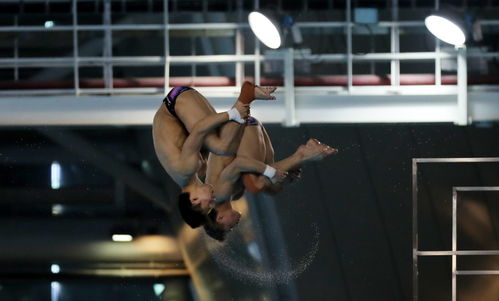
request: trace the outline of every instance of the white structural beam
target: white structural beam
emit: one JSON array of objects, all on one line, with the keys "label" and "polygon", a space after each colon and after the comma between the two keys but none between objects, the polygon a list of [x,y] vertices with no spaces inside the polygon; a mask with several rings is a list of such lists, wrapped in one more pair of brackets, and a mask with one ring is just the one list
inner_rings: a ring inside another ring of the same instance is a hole
[{"label": "white structural beam", "polygon": [[[375,123],[398,122],[456,122],[459,113],[456,104],[456,86],[442,87],[435,92],[430,86],[416,86],[391,94],[382,88],[377,94],[372,88],[365,91],[359,88],[354,90],[349,94],[340,88],[307,88],[295,87],[295,123]],[[163,95],[120,96],[57,96],[43,97],[39,96],[13,97],[0,97],[0,126],[49,125],[146,125],[151,124],[154,114],[162,102]],[[468,116],[474,121],[499,121],[498,92],[470,91],[468,95]],[[257,101],[252,104],[252,114],[263,122],[270,123],[281,123],[287,116],[284,88],[278,88],[276,101]],[[198,90],[209,99],[217,111],[229,110],[239,92],[234,86],[224,88],[199,88]]]},{"label": "white structural beam", "polygon": [[458,68],[457,73],[458,79],[457,108],[458,112],[457,115],[456,124],[461,125],[467,125],[472,118],[468,115],[468,110],[467,73],[466,46],[458,47],[458,53],[457,62]]},{"label": "white structural beam", "polygon": [[283,120],[284,125],[289,127],[294,126],[300,125],[296,118],[296,102],[294,80],[294,64],[293,60],[294,56],[294,48],[286,48],[284,51],[284,73],[285,95],[284,100],[285,104],[285,108],[286,114]]}]

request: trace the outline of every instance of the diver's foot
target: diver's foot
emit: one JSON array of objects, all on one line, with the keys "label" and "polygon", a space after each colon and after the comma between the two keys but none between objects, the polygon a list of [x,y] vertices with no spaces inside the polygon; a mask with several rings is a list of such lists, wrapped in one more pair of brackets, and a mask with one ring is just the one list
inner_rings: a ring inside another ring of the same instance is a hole
[{"label": "diver's foot", "polygon": [[254,99],[255,101],[255,85],[249,82],[250,81],[245,81],[241,87],[240,95],[239,96],[238,101],[244,104],[250,104]]},{"label": "diver's foot", "polygon": [[271,100],[275,100],[277,98],[271,94],[274,92],[275,92],[276,88],[277,87],[263,87],[257,86],[255,85],[254,91],[255,99]]},{"label": "diver's foot", "polygon": [[298,152],[302,155],[304,161],[319,161],[326,157],[337,153],[338,150],[320,142],[316,139],[312,138],[307,141],[306,145],[302,145],[298,148]]}]

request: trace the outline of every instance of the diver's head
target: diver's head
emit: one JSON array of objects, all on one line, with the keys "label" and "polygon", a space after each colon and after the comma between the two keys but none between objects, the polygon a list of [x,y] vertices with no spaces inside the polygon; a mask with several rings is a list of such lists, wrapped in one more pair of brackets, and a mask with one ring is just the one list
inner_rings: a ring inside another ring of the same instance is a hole
[{"label": "diver's head", "polygon": [[219,241],[224,241],[226,234],[232,230],[239,222],[241,217],[241,213],[231,208],[226,209],[222,210],[213,209],[208,215],[206,219],[206,223],[204,224],[204,228],[207,234],[211,237]]},{"label": "diver's head", "polygon": [[214,210],[216,215],[215,217],[215,221],[219,228],[225,231],[229,231],[233,229],[239,222],[241,217],[241,213],[231,208],[230,209],[224,210]]},{"label": "diver's head", "polygon": [[193,185],[187,189],[183,190],[189,193],[189,200],[191,204],[193,210],[197,211],[205,215],[213,208],[215,199],[214,194],[214,187],[210,184],[201,184],[199,185]]},{"label": "diver's head", "polygon": [[184,221],[192,228],[196,228],[204,224],[206,219],[205,215],[199,211],[195,210],[192,205],[190,198],[190,192],[184,192],[179,195],[178,201],[178,205],[179,211]]},{"label": "diver's head", "polygon": [[179,210],[182,217],[187,224],[193,228],[199,227],[205,223],[206,216],[214,206],[214,190],[212,185],[208,184],[200,184],[198,185],[191,185],[183,188],[183,192],[179,195],[178,204]]}]

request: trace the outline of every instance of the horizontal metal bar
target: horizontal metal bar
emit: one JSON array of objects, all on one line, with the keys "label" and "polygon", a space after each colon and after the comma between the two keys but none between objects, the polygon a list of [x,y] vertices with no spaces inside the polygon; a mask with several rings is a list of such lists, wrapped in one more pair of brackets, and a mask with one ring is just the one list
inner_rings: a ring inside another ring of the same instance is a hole
[{"label": "horizontal metal bar", "polygon": [[186,23],[180,24],[170,23],[168,26],[169,30],[201,30],[208,29],[213,30],[236,29],[245,28],[249,28],[249,24],[247,23]]},{"label": "horizontal metal bar", "polygon": [[499,270],[467,270],[465,271],[456,271],[456,275],[499,275]]},{"label": "horizontal metal bar", "polygon": [[4,68],[6,67],[11,68],[16,66],[19,67],[27,66],[48,67],[69,66],[73,66],[74,61],[74,57],[67,57],[65,58],[4,58],[0,59],[0,68]]},{"label": "horizontal metal bar", "polygon": [[[117,31],[133,31],[156,30],[164,30],[165,28],[164,24],[131,24],[101,25],[95,24],[97,25],[79,25],[74,27],[71,25],[65,25],[49,27],[41,26],[0,26],[0,32],[33,32],[44,31],[49,32],[54,31],[73,31],[73,29],[80,31],[102,31],[106,30]],[[167,28],[169,30],[222,30],[243,28],[247,28],[250,26],[245,23],[187,23],[185,24],[169,24]]]},{"label": "horizontal metal bar", "polygon": [[129,66],[138,65],[142,66],[143,65],[160,65],[164,64],[164,56],[140,56],[118,57],[79,57],[77,62],[81,65],[91,66],[95,65],[99,66],[106,63],[111,63],[114,65]]},{"label": "horizontal metal bar", "polygon": [[456,191],[466,192],[464,191],[499,191],[499,186],[480,186],[476,187],[470,186],[461,186],[459,187],[454,187],[452,188]]},{"label": "horizontal metal bar", "polygon": [[[340,28],[348,26],[348,22],[296,22],[295,25],[301,28]],[[355,23],[351,23],[352,26]]]},{"label": "horizontal metal bar", "polygon": [[[456,87],[452,85],[438,87],[434,85],[417,85],[413,86],[401,86],[397,87],[387,86],[354,86],[349,94],[346,87],[334,86],[317,86],[311,87],[303,86],[295,87],[297,97],[304,97],[312,95],[318,97],[329,97],[333,96],[340,97],[348,97],[353,99],[364,98],[362,97],[373,98],[384,96],[416,96],[431,95],[435,94],[441,96],[454,96]],[[57,95],[74,94],[74,89],[53,89],[49,90],[45,89],[35,89],[23,90],[18,89],[14,90],[0,90],[0,96],[29,95]],[[231,86],[213,86],[211,87],[199,87],[198,90],[203,90],[202,94],[208,93],[210,96],[221,97],[229,94],[232,96],[239,94],[239,90]],[[91,95],[93,90],[97,94],[107,92],[119,94],[134,94],[136,90],[129,90],[132,88],[114,88],[113,90],[91,89],[87,89],[86,94]],[[142,89],[158,89],[159,93],[164,90],[160,88],[144,88]],[[280,95],[279,91],[283,91],[282,87],[278,87],[277,95]],[[147,93],[155,93],[148,90],[146,90]]]},{"label": "horizontal metal bar", "polygon": [[[256,59],[256,55],[200,55],[198,56],[170,56],[169,59],[170,63],[218,63],[239,62],[252,62]],[[283,59],[279,56],[260,56],[261,58],[278,59]]]},{"label": "horizontal metal bar", "polygon": [[[128,66],[141,65],[161,65],[164,61],[164,57],[148,56],[136,56],[132,57],[79,57],[76,61],[79,66],[100,66],[106,63],[113,63],[113,65]],[[0,59],[0,68],[11,68],[15,66],[20,68],[25,67],[72,67],[75,62],[75,57],[65,57],[63,58],[32,58]]]},{"label": "horizontal metal bar", "polygon": [[[102,31],[106,30],[119,31],[123,30],[130,31],[157,30],[165,30],[164,24],[116,24],[112,25],[98,24],[93,25],[78,25],[74,28],[79,31]],[[250,26],[246,23],[174,23],[168,25],[167,30],[221,30],[247,28]],[[71,25],[56,25],[52,27],[38,26],[0,26],[0,32],[23,32],[44,31],[48,32],[63,31],[73,31],[74,27]],[[296,25],[301,28],[342,28],[348,26],[349,22],[297,22]],[[395,26],[402,27],[423,27],[425,22],[419,21],[414,21],[384,22],[373,24],[373,26],[390,28]],[[499,20],[481,20],[480,23],[487,26],[494,25],[499,25]],[[357,24],[351,21],[350,26],[356,26]]]},{"label": "horizontal metal bar", "polygon": [[[348,22],[329,22],[296,22],[296,26],[303,28],[339,28],[348,26]],[[383,21],[372,25],[374,27],[391,27],[395,26],[402,27],[424,27],[424,21],[401,21],[395,22],[387,21]],[[361,25],[350,21],[350,26],[354,26]]]},{"label": "horizontal metal bar", "polygon": [[378,23],[375,25],[382,27],[392,27],[396,26],[401,27],[415,27],[424,26],[424,21],[395,21],[397,22],[391,21],[383,21]]},{"label": "horizontal metal bar", "polygon": [[499,25],[499,20],[481,20],[479,21],[480,25]]},{"label": "horizontal metal bar", "polygon": [[[350,94],[345,87],[332,86],[308,87],[296,87],[295,92],[297,96],[305,96],[309,95],[320,96],[329,96],[333,95],[340,96],[351,96],[355,97],[368,96],[373,97],[386,95],[390,96],[397,95],[427,95],[431,94],[448,95],[455,95],[455,86],[444,86],[439,89],[433,85],[419,85],[415,86],[401,86],[394,88],[391,86],[376,86],[354,87]],[[0,90],[0,96],[25,95],[61,95],[74,93],[74,89],[39,89],[21,90]],[[208,93],[215,96],[225,95],[227,93],[234,95],[238,94],[239,90],[230,86],[214,86],[212,87],[199,87],[198,90],[203,90],[203,94]],[[96,94],[102,93],[131,94],[138,93],[136,89],[132,88],[113,88],[112,90],[108,89],[83,89],[89,96],[93,91]],[[164,89],[157,88],[139,88],[139,89],[158,89],[159,93]],[[283,90],[278,87],[277,96]],[[144,90],[149,93],[149,90]]]},{"label": "horizontal metal bar", "polygon": [[488,52],[472,51],[468,51],[466,55],[468,58],[471,57],[488,58],[490,58],[499,57],[499,52]]},{"label": "horizontal metal bar", "polygon": [[73,30],[73,26],[67,25],[63,26],[55,26],[51,27],[39,26],[0,26],[0,32],[35,32],[42,31],[46,32],[67,31],[71,31]]},{"label": "horizontal metal bar", "polygon": [[[456,57],[456,53],[452,52],[441,52],[437,53],[433,52],[403,52],[401,53],[378,53],[360,54],[356,54],[352,55],[353,61],[390,61],[395,59],[398,60],[433,60],[437,58],[446,58],[450,59]],[[295,56],[295,60],[329,61],[346,61],[348,57],[346,54],[300,54],[298,51]]]},{"label": "horizontal metal bar", "polygon": [[79,25],[74,27],[71,25],[65,25],[49,27],[41,26],[0,26],[0,32],[45,32],[68,31],[72,31],[75,29],[79,31],[103,31],[109,29],[113,31],[119,31],[123,30],[132,31],[155,30],[164,30],[164,24],[121,24],[119,25]]},{"label": "horizontal metal bar", "polygon": [[[110,89],[102,88],[96,88],[78,89],[81,95],[113,94],[117,95],[124,94],[134,95],[139,94],[160,94],[164,92],[164,88],[155,88],[153,87],[149,88],[114,88]],[[75,89],[41,89],[37,90],[0,90],[0,96],[24,96],[47,95],[70,95],[75,93]]]},{"label": "horizontal metal bar", "polygon": [[433,52],[403,52],[399,53],[372,53],[360,55],[353,55],[353,61],[388,61],[396,59],[397,60],[433,60],[436,58],[452,58],[456,57],[456,53],[441,52],[437,53]]},{"label": "horizontal metal bar", "polygon": [[45,89],[41,90],[0,90],[0,96],[25,96],[46,95],[68,95],[75,94],[75,89]]},{"label": "horizontal metal bar", "polygon": [[[306,87],[295,87],[296,96],[305,96],[309,95],[330,97],[331,95],[340,96],[344,96],[361,97],[366,96],[371,97],[400,95],[398,96],[411,95],[415,96],[435,94],[442,95],[455,95],[455,86],[444,86],[439,88],[433,85],[419,85],[415,86],[400,86],[396,88],[389,86],[354,86],[350,94],[345,87],[332,86]],[[0,90],[0,96],[25,95],[61,95],[74,93],[74,89],[53,89],[49,90],[45,89],[35,90],[36,89],[24,90]],[[198,90],[203,90],[202,94],[208,93],[214,96],[220,96],[228,93],[232,95],[236,95],[240,92],[236,88],[224,86],[215,86],[211,87],[199,87]],[[92,95],[91,91],[95,91],[95,94],[112,92],[118,94],[134,94],[132,88],[113,88],[112,90],[94,89],[85,89],[87,94]],[[277,95],[283,90],[278,87]],[[155,88],[143,88],[146,89],[157,89]],[[163,90],[159,89],[160,93]]]},{"label": "horizontal metal bar", "polygon": [[417,255],[420,256],[450,256],[455,255],[468,256],[472,256],[477,255],[475,256],[490,255],[499,255],[499,250],[469,250],[467,251],[461,250],[459,251],[417,251]]},{"label": "horizontal metal bar", "polygon": [[[131,66],[136,65],[160,65],[164,64],[164,56],[128,56],[126,57],[79,57],[77,61],[79,65],[92,66],[99,66],[106,63],[111,63],[114,65]],[[74,62],[74,57],[38,58],[33,57],[31,58],[4,58],[0,59],[0,68],[27,67],[56,67],[73,66]],[[252,62],[256,59],[256,55],[202,55],[198,56],[173,56],[167,57],[170,63],[219,63]],[[439,54],[431,53],[383,53],[360,55],[353,55],[354,61],[369,61],[384,60],[388,61],[393,59],[404,60],[431,60],[437,57],[448,58],[454,57],[455,55],[443,52]],[[325,61],[346,61],[347,57],[345,54],[325,54],[321,55],[312,55],[296,56],[294,60],[313,60],[319,58]],[[282,56],[277,54],[259,56],[261,60],[283,60]]]},{"label": "horizontal metal bar", "polygon": [[[130,57],[79,57],[77,61],[80,66],[99,66],[107,63],[111,63],[115,66],[153,65],[164,65],[164,56],[132,56]],[[74,57],[67,57],[63,58],[6,58],[0,59],[0,68],[27,67],[71,67],[74,63]],[[224,63],[247,62],[254,62],[256,55],[202,55],[200,56],[172,56],[168,57],[169,62],[173,64],[209,63]],[[278,55],[259,56],[265,60],[280,60],[283,58]]]},{"label": "horizontal metal bar", "polygon": [[[123,30],[137,31],[146,30],[162,30],[165,28],[164,24],[116,24],[114,25],[97,24],[93,25],[80,25],[76,26],[76,30],[81,31],[98,31],[110,29],[114,31]],[[232,29],[249,28],[249,23],[174,23],[168,25],[168,30],[221,30]],[[38,26],[0,26],[0,32],[39,31],[72,31],[74,26],[68,25],[56,25],[52,27]],[[297,22],[296,25],[301,28],[323,28],[327,27],[332,28],[339,28],[348,26],[348,22]],[[396,25],[403,27],[424,26],[424,22],[416,21],[405,21],[403,22],[381,22],[374,25],[374,26],[385,27],[392,27]],[[356,24],[351,21],[350,25],[355,26]]]},{"label": "horizontal metal bar", "polygon": [[164,88],[155,88],[153,87],[149,88],[145,87],[147,88],[93,88],[81,89],[81,87],[79,91],[81,96],[82,95],[105,94],[113,94],[117,95],[122,94],[159,94],[164,92]]},{"label": "horizontal metal bar", "polygon": [[491,162],[499,162],[499,157],[478,157],[474,158],[414,158],[413,160],[417,163],[470,163]]}]

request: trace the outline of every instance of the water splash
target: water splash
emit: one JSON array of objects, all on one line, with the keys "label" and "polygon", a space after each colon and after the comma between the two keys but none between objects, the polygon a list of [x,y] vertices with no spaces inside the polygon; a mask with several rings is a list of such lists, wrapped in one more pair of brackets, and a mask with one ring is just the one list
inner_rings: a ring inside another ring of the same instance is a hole
[{"label": "water splash", "polygon": [[[248,281],[261,286],[273,286],[281,284],[286,284],[295,279],[308,268],[313,261],[318,251],[320,234],[317,223],[311,223],[313,233],[312,238],[312,243],[305,254],[297,260],[292,258],[290,260],[289,268],[285,269],[271,269],[267,268],[262,265],[254,266],[250,266],[242,261],[240,256],[228,243],[222,244],[217,242],[205,235],[204,237],[208,250],[215,262],[231,275],[231,277],[242,281]],[[279,262],[279,258],[273,257],[269,253],[270,261]]]}]

